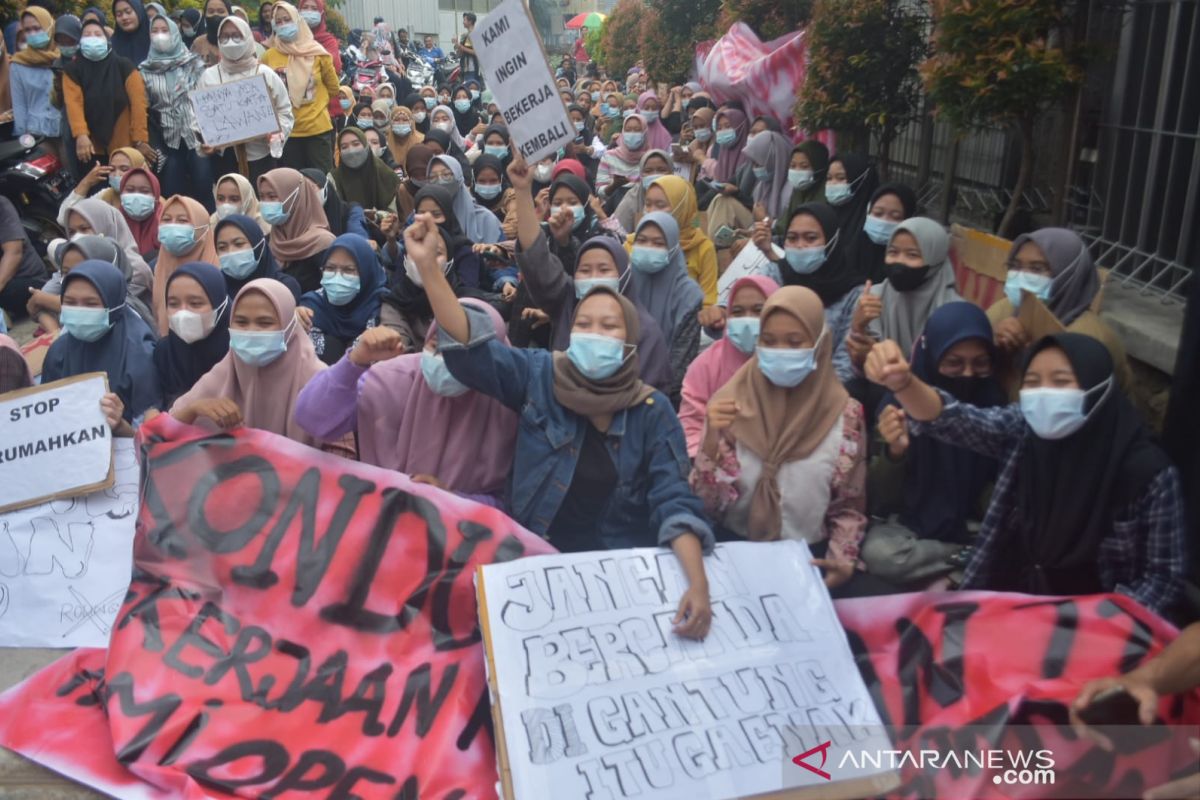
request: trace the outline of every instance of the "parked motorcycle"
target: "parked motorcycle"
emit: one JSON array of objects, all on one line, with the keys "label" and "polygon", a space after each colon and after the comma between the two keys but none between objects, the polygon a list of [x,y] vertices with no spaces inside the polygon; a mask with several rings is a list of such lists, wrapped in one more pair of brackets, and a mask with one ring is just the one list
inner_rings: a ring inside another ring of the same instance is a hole
[{"label": "parked motorcycle", "polygon": [[54,154],[41,147],[43,137],[25,134],[17,139],[0,142],[0,193],[14,205],[31,242],[40,256],[45,257],[47,244],[53,239],[63,237],[65,233],[57,221],[60,205],[67,192],[71,190],[73,183],[67,169]]},{"label": "parked motorcycle", "polygon": [[454,86],[459,82],[460,74],[459,58],[455,55],[449,55],[437,60],[435,71],[436,86]]},{"label": "parked motorcycle", "polygon": [[354,76],[350,85],[356,95],[362,95],[365,90],[373,96],[379,86],[387,82],[388,78],[382,63],[378,60],[357,63]]}]

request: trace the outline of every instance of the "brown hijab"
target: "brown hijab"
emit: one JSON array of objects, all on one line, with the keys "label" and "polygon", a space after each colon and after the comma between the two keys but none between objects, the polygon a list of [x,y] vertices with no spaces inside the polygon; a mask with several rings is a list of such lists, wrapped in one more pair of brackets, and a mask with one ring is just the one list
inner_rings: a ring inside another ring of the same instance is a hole
[{"label": "brown hijab", "polygon": [[336,236],[331,232],[316,186],[298,171],[290,168],[276,168],[258,178],[258,194],[261,199],[263,186],[273,189],[290,213],[286,221],[272,227],[269,243],[270,250],[281,266],[306,259],[328,250]]},{"label": "brown hijab", "polygon": [[772,314],[784,313],[796,318],[813,341],[818,340],[815,371],[796,387],[784,388],[772,384],[759,369],[757,356],[751,357],[713,397],[712,402],[733,399],[739,404],[738,413],[729,430],[731,436],[761,458],[763,463],[762,476],[754,489],[749,516],[748,539],[775,540],[781,537],[781,498],[776,474],[783,464],[805,459],[814,451],[843,416],[849,396],[838,379],[832,365],[833,336],[824,335],[824,307],[818,295],[806,287],[786,286],[773,293],[764,306],[761,316],[763,327]]},{"label": "brown hijab", "polygon": [[[617,300],[621,307],[626,327],[625,347],[633,348],[620,368],[609,378],[599,381],[587,378],[574,364],[564,351],[553,354],[555,397],[563,406],[578,414],[589,417],[610,417],[617,412],[634,406],[646,400],[655,390],[640,380],[636,347],[640,334],[639,316],[635,306],[626,298],[607,288],[599,287],[590,291],[589,296],[605,293]],[[586,300],[577,304],[575,313],[576,317]]]},{"label": "brown hijab", "polygon": [[160,249],[154,269],[153,308],[160,338],[169,333],[169,316],[166,297],[166,289],[171,277],[179,266],[186,263],[199,261],[218,266],[219,261],[215,246],[215,239],[209,213],[198,201],[184,195],[176,195],[163,202],[159,213],[160,217],[182,205],[191,225],[195,228],[195,244],[188,252],[178,256],[171,253],[164,247]]}]

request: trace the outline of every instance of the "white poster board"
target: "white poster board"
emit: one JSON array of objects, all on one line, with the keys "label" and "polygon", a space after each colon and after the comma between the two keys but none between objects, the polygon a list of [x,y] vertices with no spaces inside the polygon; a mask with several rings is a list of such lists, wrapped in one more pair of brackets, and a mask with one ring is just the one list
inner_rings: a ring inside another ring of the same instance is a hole
[{"label": "white poster board", "polygon": [[103,373],[90,373],[0,395],[0,512],[39,503],[51,498],[84,493],[111,485],[112,449],[111,431],[99,404],[107,389],[107,376]]},{"label": "white poster board", "polygon": [[[538,800],[549,797],[713,800],[755,796],[843,798],[881,795],[899,782],[892,770],[841,764],[848,749],[879,751],[893,748],[857,669],[829,597],[804,542],[726,543],[705,560],[714,617],[711,631],[702,643],[674,635],[671,623],[686,582],[671,550],[640,549],[535,557],[482,567],[477,580],[504,793],[508,800]],[[807,753],[804,762],[828,772],[827,779],[792,762]]]},{"label": "white poster board", "polygon": [[0,515],[0,647],[107,647],[112,624],[121,606],[130,580],[133,542],[138,506],[139,471],[132,438],[117,439],[114,448],[115,483],[112,487],[83,496],[60,499]]},{"label": "white poster board", "polygon": [[265,78],[261,74],[249,78],[209,87],[192,90],[188,94],[193,106],[203,142],[210,147],[222,147],[265,137],[281,131]]},{"label": "white poster board", "polygon": [[[752,242],[748,242],[721,275],[718,281],[718,305],[728,307],[730,289],[736,281],[744,277],[757,276],[769,277],[783,286],[783,281],[778,268],[774,262],[766,258],[760,249]],[[784,251],[777,245],[771,244],[777,259],[784,259]]]},{"label": "white poster board", "polygon": [[478,23],[471,36],[487,88],[491,90],[516,147],[531,164],[554,153],[575,138],[575,131],[558,91],[536,28],[522,0],[505,0]]}]

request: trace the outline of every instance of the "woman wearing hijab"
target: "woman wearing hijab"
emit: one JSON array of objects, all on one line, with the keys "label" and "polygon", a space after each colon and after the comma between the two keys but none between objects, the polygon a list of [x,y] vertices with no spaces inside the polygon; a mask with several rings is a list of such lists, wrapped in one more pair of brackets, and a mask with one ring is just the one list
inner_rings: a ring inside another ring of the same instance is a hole
[{"label": "woman wearing hijab", "polygon": [[660,118],[662,107],[661,102],[653,89],[643,92],[637,99],[637,111],[646,123],[646,145],[651,149],[669,150],[672,143],[672,135],[663,124]]},{"label": "woman wearing hijab", "polygon": [[265,234],[270,234],[270,225],[262,218],[258,201],[251,183],[239,173],[234,172],[221,176],[212,188],[216,209],[209,221],[215,226],[219,221],[235,214],[239,214],[253,218]]},{"label": "woman wearing hijab", "polygon": [[394,172],[376,156],[372,152],[363,131],[356,128],[347,128],[338,136],[340,159],[340,164],[330,173],[338,193],[345,202],[360,204],[364,209],[382,211],[395,209],[398,180]]},{"label": "woman wearing hijab", "polygon": [[30,5],[22,12],[20,23],[25,36],[27,46],[13,55],[8,75],[14,138],[27,133],[48,138],[57,150],[57,139],[62,134],[62,112],[52,104],[51,97],[55,76],[53,66],[60,54],[55,38],[55,22],[50,13],[43,8]]},{"label": "woman wearing hijab", "polygon": [[503,163],[500,158],[486,153],[479,156],[472,166],[474,193],[478,204],[492,212],[501,223],[502,227],[514,196],[512,190],[506,186],[507,174]]},{"label": "woman wearing hijab", "polygon": [[297,397],[308,381],[326,367],[316,356],[312,344],[295,318],[295,302],[290,291],[280,282],[268,279],[258,279],[247,283],[235,297],[232,308],[229,352],[186,393],[172,405],[170,412],[176,419],[191,424],[202,417],[218,429],[227,429],[240,424],[281,435],[303,444],[316,447],[320,444],[296,423],[293,415]]},{"label": "woman wearing hijab", "polygon": [[[699,214],[696,195],[692,186],[683,179],[673,174],[655,178],[645,192],[644,212],[658,211],[672,215],[678,228],[680,244],[686,263],[688,276],[699,285],[704,295],[704,309],[701,314],[700,323],[706,326],[718,323],[721,317],[717,304],[718,265],[715,246],[699,227]],[[633,247],[633,234],[626,241],[627,248]]]},{"label": "woman wearing hijab", "polygon": [[622,198],[617,195],[621,188],[640,179],[640,168],[642,156],[650,149],[662,149],[650,147],[646,141],[646,132],[648,124],[644,118],[638,114],[632,114],[624,119],[620,133],[614,145],[605,152],[598,169],[595,184],[598,195],[606,199],[614,210]]},{"label": "woman wearing hijab", "polygon": [[415,196],[428,181],[428,168],[436,154],[434,150],[424,144],[420,144],[409,148],[404,164],[405,170],[405,179],[397,190],[397,213],[401,220],[406,220],[410,218],[415,208]]},{"label": "woman wearing hijab", "polygon": [[697,356],[688,368],[683,380],[679,416],[684,431],[689,457],[695,458],[701,443],[709,401],[755,353],[760,325],[760,318],[765,302],[780,286],[767,276],[748,276],[738,280],[731,286],[727,307],[728,315],[723,336]]},{"label": "woman wearing hijab", "polygon": [[[93,196],[119,209],[121,205],[119,190],[120,181],[131,168],[146,166],[146,159],[139,151],[131,147],[115,149],[109,157],[107,166],[97,162],[80,180],[73,190],[66,195],[60,205],[58,220],[59,224],[65,227],[67,223],[67,212],[83,200]],[[106,186],[98,192],[94,192],[95,187],[102,184]]]},{"label": "woman wearing hijab", "polygon": [[317,190],[330,232],[336,237],[348,233],[354,233],[366,238],[370,238],[363,209],[360,205],[343,201],[331,177],[315,168],[306,168],[300,172]]},{"label": "woman wearing hijab", "polygon": [[474,130],[482,121],[478,110],[468,87],[464,85],[459,85],[452,91],[451,106],[451,111],[457,133],[463,137],[471,135]]},{"label": "woman wearing hijab", "polygon": [[408,155],[412,148],[422,143],[424,139],[424,134],[420,132],[416,124],[411,109],[405,106],[398,106],[391,112],[391,123],[386,136],[387,146],[392,156],[394,163],[399,167],[404,168],[407,162]]},{"label": "woman wearing hijab", "polygon": [[675,159],[678,163],[691,165],[689,180],[693,183],[701,178],[711,179],[712,176],[704,172],[703,166],[710,161],[709,154],[713,144],[715,109],[699,105],[691,113],[688,127],[680,138],[680,144],[684,146],[683,151],[677,154]]},{"label": "woman wearing hijab", "polygon": [[755,222],[752,212],[753,200],[752,195],[755,184],[752,168],[744,152],[748,142],[748,124],[745,113],[732,107],[717,111],[715,117],[717,128],[714,135],[717,155],[710,171],[713,177],[700,201],[700,207],[708,211],[708,236],[725,247],[733,240],[728,232],[719,237],[717,232],[724,228],[734,231],[747,229]]},{"label": "woman wearing hijab", "polygon": [[90,169],[93,158],[101,158],[117,149],[132,145],[145,156],[154,156],[148,142],[148,123],[145,87],[140,73],[132,62],[113,51],[101,25],[95,21],[83,25],[79,56],[64,67],[63,90],[66,111],[81,168]]},{"label": "woman wearing hijab", "polygon": [[112,240],[122,250],[129,262],[135,278],[133,282],[138,288],[135,293],[140,296],[145,295],[148,303],[152,305],[149,299],[152,293],[153,274],[140,252],[138,243],[131,231],[122,212],[95,198],[90,198],[79,203],[68,212],[67,233],[72,238],[77,235],[98,235]]},{"label": "woman wearing hijab", "polygon": [[501,241],[504,237],[499,222],[495,215],[475,201],[465,183],[462,167],[457,160],[447,155],[434,157],[429,167],[429,179],[446,187],[454,195],[454,212],[465,235],[472,243],[493,244]]},{"label": "woman wearing hijab", "polygon": [[[210,88],[258,76],[265,80],[280,129],[279,135],[285,142],[292,133],[295,120],[288,88],[275,70],[265,64],[259,63],[252,34],[248,25],[237,16],[227,17],[219,23],[217,43],[221,54],[220,62],[205,70],[200,81],[201,88]],[[203,151],[211,156],[213,173],[220,174],[239,172],[238,153],[242,149],[249,166],[249,177],[252,182],[275,166],[275,159],[271,154],[270,137],[261,137],[238,145],[225,147],[215,151],[205,147]]]},{"label": "woman wearing hijab", "polygon": [[166,300],[166,287],[175,270],[182,264],[197,261],[216,265],[218,259],[209,211],[196,201],[189,197],[177,195],[165,201],[161,211],[158,234],[162,246],[155,267],[154,307],[159,336],[165,336],[169,330]]},{"label": "woman wearing hijab", "polygon": [[213,67],[222,60],[219,45],[219,33],[223,19],[234,16],[231,3],[226,0],[205,0],[203,10],[203,20],[199,34],[190,45],[190,49],[202,62],[205,67]]},{"label": "woman wearing hijab", "polygon": [[119,184],[120,211],[136,244],[137,250],[147,262],[156,256],[160,248],[158,230],[163,204],[159,183],[151,170],[140,167],[126,171]]},{"label": "woman wearing hijab", "polygon": [[[113,264],[121,272],[126,285],[125,302],[152,330],[156,330],[155,318],[151,309],[152,303],[151,285],[153,278],[148,268],[132,264],[126,253],[113,241],[99,234],[78,235],[58,249],[57,257],[62,266],[56,289],[52,289],[49,282],[43,291],[54,291],[54,301],[45,307],[57,317],[61,310],[62,280],[73,268],[86,261],[97,260]],[[55,323],[54,329],[61,327]]]},{"label": "woman wearing hijab", "polygon": [[[1013,243],[1007,260],[1008,273],[1005,285],[1005,296],[988,309],[988,317],[992,324],[998,349],[1001,377],[1010,392],[1016,388],[1014,364],[1019,363],[1030,342],[1037,337],[1059,330],[1086,335],[1098,340],[1109,350],[1120,387],[1131,386],[1132,377],[1120,337],[1102,320],[1093,306],[1100,289],[1099,275],[1088,249],[1077,233],[1063,228],[1046,228],[1019,236]],[[1027,329],[1019,310],[1026,291],[1043,304],[1058,324],[1058,329]]]},{"label": "woman wearing hijab", "polygon": [[197,38],[203,35],[203,16],[199,9],[189,8],[183,11],[179,19],[179,27],[181,36],[185,45],[190,49]]},{"label": "woman wearing hijab", "polygon": [[[873,517],[883,520],[872,525],[862,549],[862,560],[871,573],[906,590],[923,590],[962,566],[956,562],[980,521],[999,466],[995,459],[954,443],[945,443],[931,436],[910,436],[902,411],[894,398],[885,398],[878,428],[886,446],[870,465],[868,494]],[[1003,406],[1008,400],[993,371],[994,350],[990,326],[983,311],[969,302],[953,302],[939,308],[931,316],[913,352],[912,373],[921,380],[978,409]]]},{"label": "woman wearing hijab", "polygon": [[[314,291],[320,286],[324,255],[334,240],[316,187],[295,169],[281,168],[266,173],[258,181],[260,204],[264,219],[272,225],[269,247],[282,271],[295,279],[303,292]],[[277,9],[287,4],[279,3]]]},{"label": "woman wearing hijab", "polygon": [[149,410],[162,407],[159,383],[153,360],[154,334],[126,303],[127,289],[125,279],[113,263],[90,259],[73,268],[63,281],[61,323],[66,332],[51,345],[46,355],[41,376],[44,383],[96,371],[106,372],[110,392],[116,394],[124,405],[124,420],[131,422]]},{"label": "woman wearing hijab", "polygon": [[145,86],[150,109],[162,139],[161,146],[165,161],[158,166],[162,175],[163,191],[168,195],[189,194],[213,212],[212,198],[206,190],[213,182],[212,169],[208,158],[200,152],[201,143],[194,108],[187,95],[196,87],[204,70],[204,61],[185,47],[176,25],[166,15],[160,15],[150,24],[151,52],[139,67]]},{"label": "woman wearing hijab", "polygon": [[[326,0],[301,0],[299,7],[300,14],[311,30],[314,41],[321,45],[330,56],[336,74],[341,76],[343,67],[340,51],[342,45],[338,40],[326,27]],[[340,118],[344,113],[340,106],[337,94],[331,94],[329,112],[332,118]]]},{"label": "woman wearing hijab", "polygon": [[743,150],[756,178],[752,196],[755,211],[763,211],[770,220],[775,221],[786,211],[793,189],[788,177],[793,146],[791,141],[781,134],[771,130],[766,130],[756,136]]},{"label": "woman wearing hijab", "polygon": [[233,214],[215,224],[214,234],[219,266],[225,278],[227,295],[234,298],[249,281],[266,278],[278,281],[287,287],[297,302],[301,295],[299,284],[292,278],[280,272],[261,228],[253,218],[239,214]]},{"label": "woman wearing hijab", "polygon": [[281,165],[298,170],[310,166],[329,172],[333,169],[332,120],[330,114],[330,100],[337,97],[340,84],[333,60],[322,44],[314,40],[311,30],[294,6],[281,0],[273,6],[274,33],[272,45],[262,57],[262,64],[286,76],[286,85],[292,104],[295,122],[280,159]]},{"label": "woman wearing hijab", "polygon": [[154,360],[166,408],[193,388],[197,381],[225,357],[229,350],[230,301],[222,271],[210,263],[189,262],[180,266],[166,282],[166,288],[169,334],[158,341],[154,351]]},{"label": "woman wearing hijab", "polygon": [[111,46],[115,54],[131,62],[136,68],[148,57],[150,46],[150,21],[141,0],[117,0],[113,4],[113,11],[115,22],[115,29],[111,36]]},{"label": "woman wearing hijab", "polygon": [[868,358],[867,377],[892,392],[904,410],[910,433],[965,447],[1001,462],[999,477],[963,575],[960,588],[1011,591],[1050,596],[1120,592],[1162,615],[1181,596],[1186,569],[1186,525],[1178,472],[1148,433],[1134,408],[1117,387],[1110,353],[1099,341],[1080,334],[1062,333],[1045,337],[1034,345],[1024,368],[1019,404],[979,409],[929,385],[913,374],[898,343],[887,341],[877,344]]},{"label": "woman wearing hijab", "polygon": [[788,182],[792,189],[786,212],[778,218],[774,233],[781,238],[785,235],[787,224],[797,207],[816,202],[825,202],[824,186],[829,164],[829,153],[827,147],[816,139],[800,142],[794,146],[791,153],[788,172]]},{"label": "woman wearing hijab", "polygon": [[402,105],[410,109],[412,113],[416,131],[424,135],[430,130],[431,122],[429,118],[429,113],[431,106],[427,103],[426,99],[417,93],[413,93],[403,98]]},{"label": "woman wearing hijab", "polygon": [[431,218],[418,215],[417,222],[405,232],[406,246],[427,287],[439,327],[439,345],[451,375],[463,384],[494,398],[523,417],[518,429],[509,495],[513,518],[565,552],[659,544],[673,548],[689,581],[674,621],[680,634],[702,638],[712,620],[701,552],[712,548],[712,533],[686,483],[687,466],[682,431],[665,397],[638,379],[639,315],[633,304],[609,287],[596,287],[578,304],[567,353],[511,348],[498,343],[485,313],[462,306],[445,280],[437,249],[438,231]]},{"label": "woman wearing hijab", "polygon": [[343,85],[339,87],[337,100],[341,113],[333,118],[335,134],[347,127],[356,123],[354,108],[357,100],[351,87]]},{"label": "woman wearing hijab", "polygon": [[900,222],[915,216],[917,211],[917,197],[915,191],[902,183],[889,183],[881,186],[871,195],[862,229],[847,240],[847,261],[853,273],[874,283],[882,283],[887,277],[885,259],[888,241]]},{"label": "woman wearing hijab", "polygon": [[355,234],[346,234],[335,239],[326,255],[321,290],[302,295],[298,312],[307,329],[317,355],[326,364],[333,365],[347,352],[362,333],[378,324],[381,301],[388,291],[383,270],[367,240]]},{"label": "woman wearing hijab", "polygon": [[838,226],[843,236],[852,237],[862,228],[870,206],[870,200],[878,185],[878,175],[868,156],[855,153],[838,153],[830,162],[825,185],[825,201],[834,208],[838,217]]},{"label": "woman wearing hijab", "polygon": [[613,231],[623,238],[635,228],[644,210],[646,191],[654,180],[660,177],[674,174],[670,153],[665,150],[646,150],[639,163],[639,180],[632,182],[612,215],[606,219],[605,228]]},{"label": "woman wearing hijab", "polygon": [[708,511],[735,535],[760,542],[785,538],[806,540],[820,558],[815,563],[826,568],[826,584],[835,589],[853,577],[865,528],[866,439],[862,406],[849,396],[838,380],[831,363],[832,339],[825,329],[822,304],[814,292],[801,287],[783,287],[765,302],[756,352],[709,402],[706,427],[690,482]]}]

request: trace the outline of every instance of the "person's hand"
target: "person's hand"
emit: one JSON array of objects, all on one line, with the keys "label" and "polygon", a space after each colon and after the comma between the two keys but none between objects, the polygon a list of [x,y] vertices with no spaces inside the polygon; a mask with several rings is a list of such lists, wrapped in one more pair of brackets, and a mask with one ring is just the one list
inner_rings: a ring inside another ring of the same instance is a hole
[{"label": "person's hand", "polygon": [[739,238],[730,246],[731,255],[735,258],[737,257],[749,242],[750,240],[743,238]]},{"label": "person's hand", "polygon": [[508,260],[507,253],[504,248],[496,244],[482,243],[476,243],[472,245],[472,252],[481,255],[488,255],[496,259]]},{"label": "person's hand", "polygon": [[27,303],[27,311],[32,315],[36,310],[45,309],[51,309],[53,301],[57,296],[33,287],[29,288],[30,297]]},{"label": "person's hand", "polygon": [[404,340],[400,333],[391,328],[384,326],[378,326],[367,330],[359,337],[349,355],[350,361],[357,366],[366,368],[375,363],[401,355],[405,352]]},{"label": "person's hand", "polygon": [[295,316],[297,320],[306,332],[311,332],[314,314],[313,309],[303,306],[297,306],[295,310]]},{"label": "person's hand", "polygon": [[875,340],[868,334],[851,330],[846,339],[847,351],[853,363],[861,367],[865,362],[871,350],[875,344]]},{"label": "person's hand", "polygon": [[205,144],[201,144],[200,148],[203,155],[210,157],[217,152],[216,148],[210,146]]},{"label": "person's hand", "polygon": [[594,147],[589,145],[585,148],[583,148],[583,152],[585,152],[587,156],[592,157],[594,154]]},{"label": "person's hand", "polygon": [[728,196],[732,196],[738,194],[738,187],[735,185],[730,183],[721,184],[721,193]]},{"label": "person's hand", "polygon": [[1032,343],[1031,337],[1019,319],[1015,315],[1004,319],[994,327],[995,346],[1002,352],[1010,354],[1022,351]]},{"label": "person's hand", "polygon": [[901,391],[907,387],[913,379],[911,368],[898,344],[891,340],[885,340],[874,345],[866,360],[864,373],[871,382],[884,386],[893,393]]},{"label": "person's hand", "polygon": [[89,171],[80,182],[79,188],[86,190],[80,194],[86,194],[87,190],[102,182],[107,182],[108,176],[112,174],[114,168],[98,163],[96,163]]},{"label": "person's hand", "polygon": [[570,240],[570,236],[574,226],[574,213],[567,207],[561,207],[558,211],[551,216],[548,222],[550,231],[557,242],[561,245],[566,245]]},{"label": "person's hand", "polygon": [[720,432],[729,428],[735,420],[740,407],[736,400],[730,399],[710,401],[707,407],[707,422],[709,430],[716,432]]},{"label": "person's hand", "polygon": [[536,196],[534,202],[536,215],[539,220],[546,218],[549,210],[549,200],[550,194],[549,187],[541,190]]},{"label": "person's hand", "polygon": [[723,328],[725,319],[723,309],[718,306],[709,306],[701,309],[698,315],[698,320],[701,327],[715,329],[719,329]]},{"label": "person's hand", "polygon": [[124,421],[123,417],[125,406],[120,397],[114,393],[109,392],[103,395],[100,401],[100,407],[105,416],[106,421],[109,427],[114,431],[121,427]]},{"label": "person's hand", "polygon": [[412,480],[417,483],[429,485],[442,490],[447,490],[447,487],[444,483],[434,476],[427,474],[417,474],[412,476]]},{"label": "person's hand", "polygon": [[544,325],[549,324],[550,320],[549,315],[540,309],[534,308],[525,308],[522,312],[521,319],[531,322],[531,328],[536,329]]},{"label": "person's hand", "polygon": [[891,456],[896,459],[901,458],[906,452],[910,444],[910,440],[906,422],[906,416],[904,411],[894,405],[887,405],[881,414],[878,423],[878,430],[888,447]]},{"label": "person's hand", "polygon": [[682,596],[675,616],[672,620],[673,632],[677,635],[698,640],[704,639],[711,627],[712,615],[708,586],[706,582],[701,584],[692,583]]},{"label": "person's hand", "polygon": [[390,242],[398,239],[402,234],[402,227],[400,219],[396,213],[385,213],[385,214],[379,226],[380,230]]},{"label": "person's hand", "polygon": [[404,235],[406,253],[423,273],[425,268],[436,267],[438,258],[437,249],[441,236],[436,223],[431,214],[424,213],[416,215],[414,223],[405,230]]},{"label": "person's hand", "polygon": [[533,171],[529,166],[522,154],[518,150],[513,153],[512,160],[507,168],[507,172],[511,184],[514,189],[520,191],[529,191],[533,183]]},{"label": "person's hand", "polygon": [[476,137],[484,133],[487,129],[487,125],[481,122],[471,129],[469,135]]},{"label": "person's hand", "polygon": [[190,407],[191,415],[193,420],[197,417],[206,417],[222,430],[226,430],[242,425],[243,419],[241,410],[235,401],[227,398],[209,398],[196,401]]},{"label": "person's hand", "polygon": [[825,570],[824,581],[827,588],[832,589],[836,588],[847,582],[854,574],[855,567],[854,562],[831,558],[814,559],[809,563]]},{"label": "person's hand", "polygon": [[610,185],[612,189],[616,189],[629,183],[628,179],[623,176],[617,175],[612,176]]},{"label": "person's hand", "polygon": [[606,221],[608,217],[604,210],[603,203],[597,195],[591,195],[588,200],[588,204],[597,218],[602,222]]},{"label": "person's hand", "polygon": [[770,226],[768,220],[764,219],[754,223],[752,231],[751,240],[766,257],[770,260],[774,260],[775,256],[773,251]]},{"label": "person's hand", "polygon": [[768,216],[765,206],[760,201],[753,204],[752,213],[753,219],[757,221],[761,221],[768,217]]},{"label": "person's hand", "polygon": [[143,155],[150,166],[157,162],[158,155],[154,148],[147,143],[143,142],[135,145],[135,149]]},{"label": "person's hand", "polygon": [[1137,703],[1139,720],[1144,726],[1153,724],[1159,706],[1160,696],[1147,680],[1140,678],[1134,672],[1122,676],[1103,678],[1091,681],[1084,685],[1070,707],[1070,721],[1073,728],[1078,735],[1094,742],[1102,749],[1109,752],[1114,750],[1113,742],[1104,734],[1088,725],[1080,718],[1079,713],[1089,705],[1100,695],[1115,689],[1125,690]]},{"label": "person's hand", "polygon": [[76,154],[79,161],[85,164],[91,161],[95,154],[94,148],[90,136],[81,136],[76,139]]},{"label": "person's hand", "polygon": [[865,333],[870,322],[880,317],[882,313],[882,297],[871,293],[872,283],[868,279],[860,296],[852,318],[852,329],[861,333]]},{"label": "person's hand", "polygon": [[517,291],[516,284],[509,282],[505,282],[501,289],[501,297],[504,302],[511,302],[516,297]]}]

